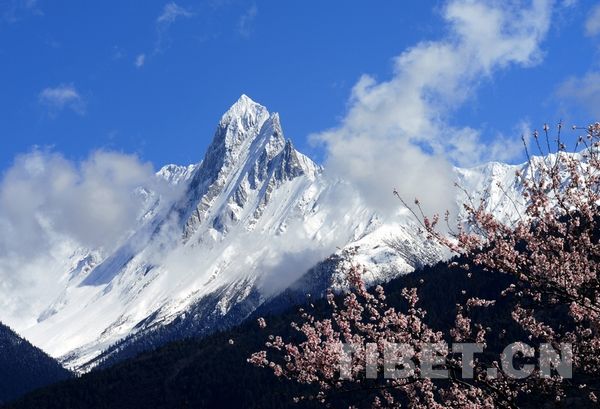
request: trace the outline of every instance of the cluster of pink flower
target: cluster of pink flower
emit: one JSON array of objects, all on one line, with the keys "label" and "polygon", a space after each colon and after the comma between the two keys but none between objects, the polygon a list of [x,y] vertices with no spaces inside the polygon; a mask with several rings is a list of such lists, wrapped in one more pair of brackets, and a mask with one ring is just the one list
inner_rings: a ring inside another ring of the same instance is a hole
[{"label": "cluster of pink flower", "polygon": [[[397,368],[389,368],[384,361],[389,344],[397,344],[409,349],[417,362],[427,360],[425,355],[432,352],[425,347],[443,343],[443,332],[432,330],[423,320],[426,312],[417,306],[419,300],[416,289],[403,289],[402,294],[408,306],[406,313],[387,305],[385,293],[381,286],[375,287],[373,294],[368,291],[361,277],[364,272],[359,266],[353,265],[346,274],[350,289],[339,306],[333,293],[326,295],[333,312],[330,318],[319,320],[306,311],[301,310],[304,323],[300,326],[292,324],[294,328],[303,334],[305,341],[298,343],[285,343],[281,337],[270,336],[266,346],[281,357],[282,364],[269,359],[267,351],[259,351],[250,357],[249,362],[260,367],[269,367],[279,376],[306,384],[317,384],[320,390],[314,398],[324,403],[332,392],[348,389],[350,383],[360,385],[369,371],[368,364],[393,372]],[[412,408],[464,407],[470,405],[493,408],[493,396],[482,388],[459,386],[461,381],[455,377],[451,377],[449,386],[440,387],[420,372],[424,369],[414,365],[408,368],[409,373],[400,378],[387,376],[383,387],[377,388],[372,399],[372,407],[396,407],[401,399],[409,401]],[[462,368],[461,358],[448,359],[446,365],[458,371]],[[340,373],[340,364],[346,362],[346,373]],[[353,354],[344,353],[350,345]],[[471,332],[468,325],[460,331]],[[307,396],[299,396],[295,401],[304,400]],[[481,301],[474,301],[473,306],[478,305]]]},{"label": "cluster of pink flower", "polygon": [[[600,245],[600,124],[596,123],[586,128],[586,135],[579,138],[573,152],[567,152],[560,136],[561,124],[558,128],[558,150],[550,155],[549,126],[544,126],[544,138],[536,131],[533,136],[541,157],[530,157],[526,147],[528,165],[525,171],[515,173],[516,181],[521,187],[526,203],[524,212],[514,206],[519,218],[512,225],[502,222],[486,209],[483,200],[476,206],[471,200],[464,205],[468,216],[466,226],[450,237],[441,234],[436,228],[439,218],[435,217],[422,223],[429,236],[458,253],[466,256],[485,269],[510,274],[516,283],[503,291],[504,296],[512,294],[517,301],[511,317],[535,340],[556,345],[569,343],[573,346],[574,369],[584,376],[596,378],[600,375]],[[563,398],[562,379],[557,376],[536,387],[551,391],[559,399]],[[558,322],[548,322],[541,313],[558,311],[567,309],[570,320]],[[587,394],[592,402],[596,402],[596,396],[590,386],[582,383],[578,385],[582,395]],[[543,138],[547,147],[546,152],[542,147]],[[462,323],[468,318],[460,317]],[[576,379],[569,382],[577,384]]]},{"label": "cluster of pink flower", "polygon": [[[566,152],[558,132],[558,152],[538,158],[530,158],[526,172],[515,175],[523,190],[523,195],[528,200],[525,210],[513,226],[507,226],[486,212],[482,206],[474,207],[467,206],[471,231],[483,232],[483,235],[461,231],[456,238],[456,251],[469,257],[487,269],[503,272],[516,278],[516,285],[505,292],[514,294],[517,300],[512,316],[530,335],[532,339],[557,345],[567,342],[573,346],[574,369],[580,373],[592,377],[600,376],[600,211],[600,123],[595,123],[587,128],[586,136],[579,138],[574,153]],[[547,322],[539,312],[558,311],[562,307],[568,310],[570,322]],[[557,397],[562,397],[561,378],[546,380],[546,387],[553,386]],[[581,383],[579,388],[593,400],[595,396],[590,387]],[[533,137],[541,152],[540,135],[536,133]],[[549,128],[545,125],[544,132],[547,145]],[[577,379],[569,381],[577,384]]]},{"label": "cluster of pink flower", "polygon": [[[485,207],[483,200],[478,204],[464,203],[468,220],[449,236],[438,231],[439,215],[429,218],[415,214],[427,236],[488,270],[504,273],[514,277],[514,284],[502,291],[502,297],[512,297],[514,306],[512,317],[530,336],[530,340],[556,345],[572,344],[574,371],[590,379],[597,379],[600,374],[600,224],[600,124],[596,123],[587,128],[586,137],[579,138],[575,153],[567,153],[558,133],[558,151],[552,154],[543,151],[540,134],[536,132],[533,137],[543,157],[529,158],[529,164],[524,172],[515,175],[527,202],[524,212],[517,208],[519,219],[510,224],[501,221]],[[272,368],[276,375],[302,383],[318,385],[320,391],[315,398],[325,403],[332,392],[347,388],[349,383],[359,386],[364,385],[365,362],[373,359],[369,352],[382,352],[387,343],[399,343],[411,346],[419,360],[423,345],[442,341],[445,335],[429,327],[423,320],[425,313],[418,305],[417,289],[405,289],[402,294],[409,306],[404,313],[387,305],[384,290],[378,285],[371,294],[365,287],[360,266],[354,266],[346,273],[350,290],[344,297],[341,306],[331,292],[327,298],[333,310],[330,318],[319,320],[307,312],[302,312],[303,324],[294,326],[306,339],[300,343],[286,343],[279,337],[270,337],[267,347],[283,358],[281,364],[270,360],[266,351],[256,352],[249,360],[252,364]],[[519,398],[534,391],[551,394],[559,401],[565,397],[564,382],[560,375],[533,377],[517,380],[508,376],[497,362],[492,363],[498,375],[491,380],[488,369],[474,359],[470,363],[475,374],[468,382],[452,375],[462,365],[461,358],[451,358],[445,364],[452,376],[441,384],[421,377],[417,367],[412,375],[401,379],[388,379],[373,392],[372,407],[397,407],[401,401],[413,408],[476,408],[515,407]],[[487,326],[472,321],[471,309],[493,306],[495,301],[473,297],[463,306],[459,306],[454,327],[449,334],[454,341],[486,344]],[[591,405],[597,403],[596,392],[590,385],[571,379],[568,387],[578,389]],[[347,380],[339,378],[339,363],[345,359],[343,345],[355,346]],[[556,311],[562,307],[568,313],[560,323],[544,321],[543,311]],[[368,351],[363,345],[376,344],[378,351]],[[549,148],[548,126],[544,126],[544,134]]]}]

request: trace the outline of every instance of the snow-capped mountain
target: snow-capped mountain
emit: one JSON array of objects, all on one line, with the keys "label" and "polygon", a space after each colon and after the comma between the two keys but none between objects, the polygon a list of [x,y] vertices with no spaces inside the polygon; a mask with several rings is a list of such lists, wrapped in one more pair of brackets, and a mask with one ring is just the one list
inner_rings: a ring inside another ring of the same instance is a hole
[{"label": "snow-capped mountain", "polygon": [[[221,118],[213,140],[201,162],[190,166],[169,165],[158,171],[157,177],[179,187],[182,193],[175,201],[168,201],[156,192],[141,188],[138,193],[145,198],[137,229],[117,250],[109,254],[77,247],[63,263],[66,268],[54,301],[41,312],[33,325],[26,323],[16,328],[35,344],[73,369],[85,371],[99,364],[98,360],[167,328],[174,334],[199,335],[239,323],[268,300],[290,287],[302,291],[303,282],[312,288],[323,288],[339,281],[334,268],[303,276],[312,267],[344,248],[357,248],[357,260],[369,267],[371,282],[383,281],[444,257],[442,250],[424,239],[409,215],[388,221],[367,207],[353,188],[343,181],[330,179],[321,167],[295,149],[290,140],[285,140],[279,116],[243,95]],[[500,181],[509,193],[516,189],[513,183],[515,166],[491,164],[479,168],[456,170],[458,180],[467,190],[480,191],[490,187],[488,202],[510,216],[509,200],[493,188]]]}]

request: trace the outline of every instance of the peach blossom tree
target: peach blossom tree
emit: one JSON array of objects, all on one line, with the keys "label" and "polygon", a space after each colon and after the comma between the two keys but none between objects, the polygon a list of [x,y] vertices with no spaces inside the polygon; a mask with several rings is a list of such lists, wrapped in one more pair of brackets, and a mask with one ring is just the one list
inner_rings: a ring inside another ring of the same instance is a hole
[{"label": "peach blossom tree", "polygon": [[[302,337],[302,342],[286,342],[280,337],[271,335],[264,351],[253,354],[249,360],[254,365],[271,368],[276,376],[318,387],[318,392],[311,397],[326,405],[337,393],[363,389],[371,392],[369,405],[373,407],[450,408],[477,408],[516,407],[529,394],[548,394],[558,403],[567,398],[566,387],[575,392],[585,405],[597,405],[597,380],[600,376],[600,282],[598,277],[600,256],[600,214],[600,124],[596,123],[586,128],[585,136],[578,138],[576,148],[569,153],[560,138],[561,125],[558,129],[557,148],[552,153],[548,125],[541,134],[534,132],[534,140],[541,156],[531,157],[526,149],[528,163],[524,170],[515,174],[524,204],[519,206],[513,197],[515,220],[501,220],[487,208],[483,199],[476,203],[471,197],[463,204],[465,217],[454,231],[440,232],[440,216],[425,217],[417,200],[415,212],[396,191],[397,196],[421,223],[424,234],[477,266],[512,277],[512,282],[498,297],[511,297],[511,315],[517,325],[528,335],[527,341],[539,345],[539,363],[524,376],[517,376],[506,367],[506,349],[498,360],[486,365],[471,353],[449,354],[447,340],[479,350],[486,347],[491,323],[475,322],[472,313],[475,309],[491,307],[499,300],[479,299],[475,293],[462,305],[458,305],[454,327],[445,332],[432,328],[425,322],[426,311],[420,308],[417,288],[405,288],[402,292],[406,308],[398,309],[387,304],[384,290],[380,285],[369,291],[362,280],[363,268],[353,263],[347,270],[347,292],[339,298],[331,292],[326,296],[332,312],[325,319],[317,319],[313,314],[302,311],[302,325],[292,324]],[[571,380],[564,370],[543,371],[551,367],[558,368],[567,360],[575,374]],[[520,355],[529,355],[531,347],[517,345]],[[301,395],[295,401],[309,398]],[[457,268],[469,268],[461,263]],[[451,352],[465,352],[459,348]]]}]

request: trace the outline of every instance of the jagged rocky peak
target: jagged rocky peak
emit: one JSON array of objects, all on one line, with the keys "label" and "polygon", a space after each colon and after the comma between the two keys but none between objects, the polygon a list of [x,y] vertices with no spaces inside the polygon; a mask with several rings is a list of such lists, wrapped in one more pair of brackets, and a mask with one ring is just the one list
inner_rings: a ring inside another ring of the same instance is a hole
[{"label": "jagged rocky peak", "polygon": [[256,219],[268,203],[272,192],[279,186],[287,181],[303,175],[311,179],[315,176],[319,169],[312,161],[295,150],[290,141],[285,140],[279,116],[276,112],[272,114],[263,106],[242,95],[238,101],[222,116],[211,144],[203,161],[196,171],[190,183],[188,193],[179,206],[180,219],[185,221],[184,228],[184,238],[188,239],[203,226],[212,226],[219,231],[227,231],[226,226],[239,221],[244,214],[254,214]]},{"label": "jagged rocky peak", "polygon": [[256,189],[265,181],[276,185],[302,175],[306,175],[311,178],[317,173],[318,167],[308,158],[295,150],[291,141],[285,139],[278,113],[272,113],[264,123],[259,133],[252,144],[246,166],[247,172],[247,179],[252,189]]},{"label": "jagged rocky peak", "polygon": [[[287,149],[286,157],[293,159],[300,153],[294,151],[290,141],[286,142],[278,113],[271,113],[263,106],[255,102],[246,95],[242,95],[222,117],[215,133],[214,139],[208,149],[201,167],[206,175],[207,171],[213,175],[243,166],[244,162],[255,161],[259,164],[266,164]],[[296,162],[304,166],[305,160]],[[310,161],[307,157],[303,158]]]},{"label": "jagged rocky peak", "polygon": [[264,123],[260,132],[260,136],[262,137],[264,148],[269,156],[273,157],[275,152],[279,151],[284,147],[285,143],[283,132],[278,113],[272,113]]},{"label": "jagged rocky peak", "polygon": [[261,129],[265,121],[269,119],[270,115],[267,109],[263,106],[255,102],[246,95],[242,95],[222,117],[217,130],[213,144],[217,144],[222,145],[226,148],[226,152],[233,155],[243,144],[247,140],[257,136]]},{"label": "jagged rocky peak", "polygon": [[268,110],[262,105],[256,102],[243,93],[239,98],[222,116],[220,123],[226,125],[237,120],[242,125],[251,126],[253,121],[265,114],[268,116]]},{"label": "jagged rocky peak", "polygon": [[245,95],[242,95],[222,117],[218,125],[212,142],[208,148],[201,167],[202,179],[208,176],[217,177],[218,172],[231,167],[244,158],[243,154],[247,152],[249,143],[257,137],[264,123],[270,116],[268,110],[263,106],[255,102]]}]

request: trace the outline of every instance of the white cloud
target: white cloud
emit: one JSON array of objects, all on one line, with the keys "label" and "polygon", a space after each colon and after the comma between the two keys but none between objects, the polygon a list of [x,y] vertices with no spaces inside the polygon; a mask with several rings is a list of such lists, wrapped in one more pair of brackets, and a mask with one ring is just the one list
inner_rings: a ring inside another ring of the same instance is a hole
[{"label": "white cloud", "polygon": [[159,16],[157,19],[157,24],[171,24],[181,17],[192,17],[193,13],[178,5],[174,2],[170,2],[164,6],[163,12]]},{"label": "white cloud", "polygon": [[390,192],[395,186],[407,200],[419,196],[428,211],[442,211],[448,207],[454,192],[450,178],[452,164],[470,165],[489,159],[503,151],[505,141],[483,142],[477,129],[450,126],[451,114],[468,100],[482,81],[490,78],[497,70],[515,65],[531,66],[541,62],[543,55],[539,46],[548,32],[552,6],[552,0],[533,0],[528,7],[519,6],[516,2],[489,2],[465,0],[455,0],[447,3],[441,14],[447,26],[447,35],[439,41],[424,41],[407,50],[394,59],[394,72],[391,80],[378,82],[370,76],[364,74],[353,88],[347,113],[338,127],[313,136],[313,140],[324,142],[327,149],[327,170],[355,182],[370,203],[384,211],[398,208]]},{"label": "white cloud", "polygon": [[140,68],[144,66],[146,57],[143,53],[136,56],[134,63],[134,65],[138,68]]},{"label": "white cloud", "polygon": [[7,242],[0,242],[0,254],[9,241],[15,249],[35,249],[38,245],[28,242],[44,236],[43,231],[47,227],[58,233],[66,235],[90,247],[111,247],[125,231],[135,224],[140,208],[141,197],[137,197],[134,193],[136,187],[150,185],[155,178],[152,167],[149,163],[143,163],[135,156],[103,151],[96,152],[79,164],[65,159],[62,155],[45,151],[36,150],[30,153],[17,157],[14,164],[5,174],[0,184],[0,218],[13,227],[18,237],[3,237]]},{"label": "white cloud", "polygon": [[73,162],[56,153],[40,150],[18,156],[0,180],[0,283],[0,308],[3,312],[3,319],[12,319],[24,326],[18,317],[35,317],[35,312],[52,301],[49,297],[54,297],[61,278],[70,267],[64,264],[78,247],[109,251],[119,245],[133,230],[144,207],[144,197],[135,191],[140,185],[167,195],[175,194],[162,180],[155,177],[152,166],[139,160],[136,156],[104,151],[95,152],[81,162]]},{"label": "white cloud", "polygon": [[[567,78],[560,84],[556,87],[555,94],[565,109],[571,104],[583,109],[588,114],[596,118],[600,117],[600,70],[596,67],[590,69],[585,73],[581,75],[574,75]],[[591,37],[596,36],[600,34],[600,4],[597,4],[589,10],[584,26],[585,34]]]},{"label": "white cloud", "polygon": [[0,20],[10,23],[18,22],[24,14],[31,14],[41,16],[44,14],[38,6],[38,0],[7,0],[5,1],[0,1]]},{"label": "white cloud", "polygon": [[178,19],[185,18],[190,18],[194,16],[194,13],[178,5],[174,2],[170,2],[165,5],[162,12],[158,17],[156,21],[158,36],[155,46],[154,53],[159,53],[168,47],[168,33],[169,29]]},{"label": "white cloud", "polygon": [[38,101],[49,109],[50,114],[54,115],[65,108],[68,108],[81,115],[85,114],[85,104],[77,89],[71,84],[62,84],[53,88],[51,87],[43,89],[38,96]]},{"label": "white cloud", "polygon": [[245,37],[249,37],[252,32],[252,23],[256,18],[258,14],[258,9],[256,4],[252,4],[240,18],[238,24],[238,32],[241,36]]},{"label": "white cloud", "polygon": [[596,71],[590,71],[581,77],[570,77],[558,86],[556,93],[561,102],[573,102],[581,107],[595,117],[600,117],[600,72]]},{"label": "white cloud", "polygon": [[585,25],[585,31],[588,36],[594,36],[600,33],[600,4],[596,4],[590,11],[586,20]]}]

